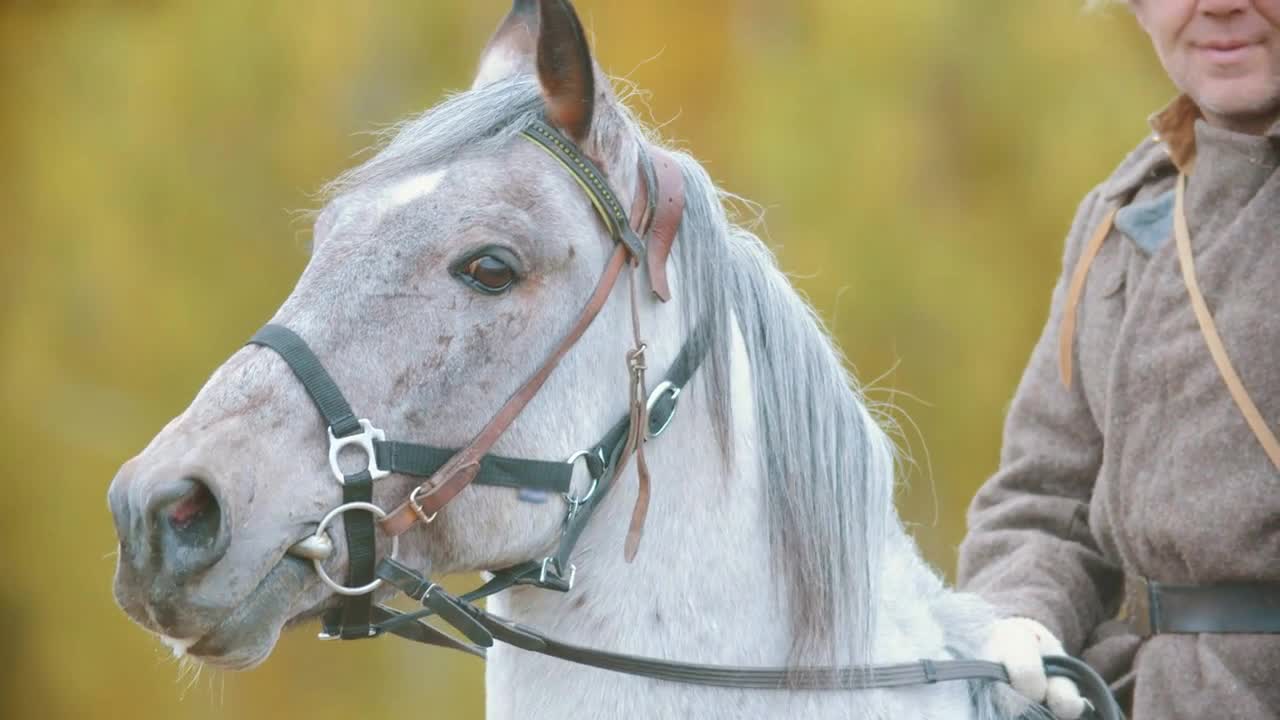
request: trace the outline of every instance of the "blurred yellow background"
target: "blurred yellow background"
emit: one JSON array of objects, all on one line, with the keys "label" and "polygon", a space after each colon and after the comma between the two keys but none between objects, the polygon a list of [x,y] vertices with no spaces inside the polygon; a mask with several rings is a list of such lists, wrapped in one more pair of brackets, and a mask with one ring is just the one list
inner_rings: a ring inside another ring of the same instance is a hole
[{"label": "blurred yellow background", "polygon": [[[0,462],[5,472],[0,540],[0,717],[228,718],[479,717],[483,703],[479,662],[394,641],[320,645],[308,629],[288,635],[266,665],[245,675],[185,669],[114,607],[110,592],[115,542],[104,493],[116,469],[188,403],[210,372],[274,312],[304,265],[309,228],[298,211],[312,208],[319,185],[350,165],[374,129],[435,104],[446,90],[467,87],[479,52],[508,5],[504,0],[344,2],[3,0],[0,4]],[[1144,39],[1124,10],[1085,15],[1075,0],[648,0],[580,0],[577,4],[603,66],[651,91],[647,115],[700,158],[725,187],[761,203],[781,262],[829,322],[861,379],[875,382],[874,399],[898,404],[914,466],[905,479],[899,504],[932,562],[951,575],[969,497],[996,465],[1003,413],[1044,317],[1073,206],[1144,135],[1145,117],[1172,94]]]}]

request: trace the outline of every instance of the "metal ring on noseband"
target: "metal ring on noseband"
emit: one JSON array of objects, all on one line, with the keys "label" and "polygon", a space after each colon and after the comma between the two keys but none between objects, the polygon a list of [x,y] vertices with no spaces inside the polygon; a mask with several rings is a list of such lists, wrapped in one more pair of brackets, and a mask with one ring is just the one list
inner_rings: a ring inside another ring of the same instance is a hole
[{"label": "metal ring on noseband", "polygon": [[[599,478],[596,473],[591,471],[589,463],[587,467],[592,477],[592,481],[587,491],[582,497],[578,497],[569,492],[563,494],[564,499],[570,506],[569,512],[572,517],[578,508],[592,499],[599,487]],[[577,451],[566,460],[567,465],[574,466],[579,460],[597,457],[602,465],[604,464],[603,452],[598,449]]]},{"label": "metal ring on noseband", "polygon": [[668,381],[663,381],[656,386],[649,396],[646,403],[648,413],[651,415],[664,395],[668,396],[672,404],[671,410],[658,428],[646,427],[647,438],[653,439],[664,433],[671,423],[675,416],[675,404],[680,396],[683,389]]},{"label": "metal ring on noseband", "polygon": [[[323,582],[337,593],[346,596],[357,596],[370,593],[382,584],[382,579],[378,578],[363,586],[352,588],[340,584],[333,580],[325,570],[321,558],[313,558],[312,561],[315,571]],[[322,537],[327,527],[338,515],[351,510],[363,510],[371,513],[379,520],[386,517],[387,513],[379,507],[371,503],[363,502],[350,502],[337,507],[327,513],[320,522],[314,534],[315,537]],[[395,559],[398,553],[398,536],[391,536],[392,545],[388,559]]]}]

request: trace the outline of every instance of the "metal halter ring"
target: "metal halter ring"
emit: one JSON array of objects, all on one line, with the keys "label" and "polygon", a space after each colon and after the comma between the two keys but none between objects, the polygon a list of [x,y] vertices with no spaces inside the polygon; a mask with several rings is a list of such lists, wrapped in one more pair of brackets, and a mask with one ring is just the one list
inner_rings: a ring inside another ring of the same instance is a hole
[{"label": "metal halter ring", "polygon": [[329,462],[332,471],[339,484],[345,485],[345,476],[339,463],[339,454],[342,449],[349,446],[356,446],[362,449],[366,455],[366,469],[374,481],[389,475],[389,471],[380,469],[377,464],[374,441],[385,442],[385,432],[380,429],[374,428],[369,420],[361,418],[358,422],[361,428],[361,432],[341,437],[335,437],[332,427],[328,428],[329,442]]},{"label": "metal halter ring", "polygon": [[[683,389],[668,381],[663,381],[656,386],[649,396],[646,403],[647,413],[651,415],[653,411],[664,395],[669,395],[673,404],[677,401]],[[666,430],[674,418],[675,414],[674,404],[672,411],[657,429],[645,428],[649,439],[656,438]]]},{"label": "metal halter ring", "polygon": [[[367,594],[379,587],[383,582],[381,578],[376,579],[366,585],[355,588],[346,587],[333,580],[324,569],[322,562],[318,557],[312,560],[315,571],[323,582],[337,593],[346,596],[357,596]],[[365,502],[350,502],[339,506],[330,511],[320,522],[314,534],[317,537],[323,536],[327,527],[338,515],[351,510],[363,510],[371,513],[379,520],[385,518],[387,513],[378,506]],[[398,536],[391,536],[392,545],[388,559],[395,559],[398,553]]]},{"label": "metal halter ring", "polygon": [[[587,468],[592,477],[592,482],[584,496],[576,497],[570,492],[563,493],[563,497],[570,506],[570,514],[574,513],[579,507],[592,499],[599,487],[599,477],[593,472],[588,463]],[[594,457],[598,459],[603,467],[605,462],[602,449],[597,448],[589,450],[583,450],[576,452],[567,459],[566,463],[572,467],[580,460]]]},{"label": "metal halter ring", "polygon": [[424,510],[418,501],[418,495],[423,490],[423,486],[419,485],[414,488],[411,493],[408,500],[408,505],[417,516],[420,519],[426,524],[432,523],[439,514],[438,510],[430,515],[426,515]]}]

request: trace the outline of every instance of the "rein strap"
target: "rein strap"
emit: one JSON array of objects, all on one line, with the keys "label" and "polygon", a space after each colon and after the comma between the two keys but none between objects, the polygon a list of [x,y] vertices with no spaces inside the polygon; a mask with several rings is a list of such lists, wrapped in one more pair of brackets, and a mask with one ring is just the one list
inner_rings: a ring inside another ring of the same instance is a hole
[{"label": "rein strap", "polygon": [[[830,667],[751,667],[687,663],[613,652],[558,641],[533,628],[506,620],[451,595],[444,604],[453,609],[460,608],[469,616],[458,630],[469,636],[479,636],[481,647],[469,646],[416,618],[386,630],[400,636],[434,645],[449,647],[482,657],[494,640],[534,653],[600,669],[667,682],[725,688],[763,690],[812,690],[843,691],[898,688],[958,681],[1011,682],[1003,664],[973,659],[945,660],[923,660],[907,663]],[[1087,664],[1069,657],[1052,656],[1043,658],[1047,675],[1072,679],[1103,720],[1123,720],[1123,714],[1105,682]],[[390,558],[379,564],[378,577],[416,598],[443,591],[410,568]],[[380,611],[403,618],[408,616],[380,606]]]}]

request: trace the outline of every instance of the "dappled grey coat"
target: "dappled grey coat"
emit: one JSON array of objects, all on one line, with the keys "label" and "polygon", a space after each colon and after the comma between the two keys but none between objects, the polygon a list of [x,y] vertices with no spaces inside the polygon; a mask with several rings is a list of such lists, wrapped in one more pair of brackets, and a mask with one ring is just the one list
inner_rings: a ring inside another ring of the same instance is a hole
[{"label": "dappled grey coat", "polygon": [[[1085,197],[1067,240],[1063,275],[1053,294],[1050,315],[1007,416],[1000,470],[980,489],[969,512],[969,535],[961,546],[959,573],[962,586],[985,596],[1010,614],[1035,618],[1059,635],[1070,653],[1080,654],[1131,693],[1135,720],[1187,718],[1280,718],[1280,635],[1160,635],[1143,641],[1115,621],[1125,572],[1181,585],[1264,580],[1280,582],[1280,476],[1237,409],[1202,339],[1182,278],[1171,227],[1172,190],[1178,167],[1189,170],[1187,212],[1201,287],[1238,374],[1273,431],[1280,431],[1280,171],[1280,123],[1265,137],[1238,135],[1207,126],[1190,100],[1181,97],[1152,121],[1159,134],[1143,142],[1109,179]],[[1127,205],[1090,270],[1078,311],[1073,380],[1069,388],[1059,379],[1059,336],[1068,282],[1084,247],[1110,208]]]}]

